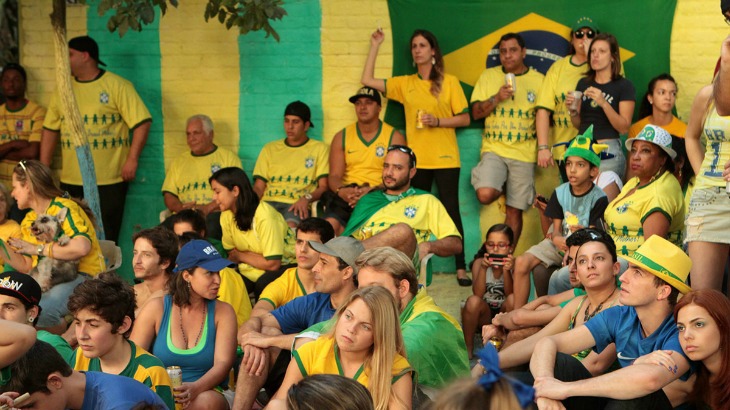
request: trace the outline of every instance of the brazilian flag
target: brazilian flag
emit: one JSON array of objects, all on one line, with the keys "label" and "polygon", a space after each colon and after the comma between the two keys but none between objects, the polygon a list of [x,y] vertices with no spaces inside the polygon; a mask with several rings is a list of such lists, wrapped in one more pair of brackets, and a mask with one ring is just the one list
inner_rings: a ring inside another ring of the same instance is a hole
[{"label": "brazilian flag", "polygon": [[[445,58],[446,72],[457,76],[461,81],[468,99],[479,75],[485,68],[500,65],[497,48],[499,37],[509,32],[519,32],[525,39],[528,50],[526,64],[544,74],[553,62],[567,54],[573,24],[582,16],[587,16],[597,23],[599,30],[616,35],[621,49],[621,56],[627,78],[632,81],[637,91],[637,108],[650,79],[660,73],[669,72],[670,38],[677,0],[616,0],[608,2],[565,0],[389,0],[388,4],[393,33],[393,76],[414,74],[409,39],[415,29],[427,29],[435,34]],[[402,105],[389,102],[385,121],[401,129],[405,128]],[[481,121],[476,121],[473,126],[482,128]]]}]

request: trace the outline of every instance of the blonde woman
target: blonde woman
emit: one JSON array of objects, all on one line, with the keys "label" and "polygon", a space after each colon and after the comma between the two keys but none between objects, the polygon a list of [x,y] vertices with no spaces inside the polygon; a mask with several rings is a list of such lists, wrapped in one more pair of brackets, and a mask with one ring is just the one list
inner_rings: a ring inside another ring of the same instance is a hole
[{"label": "blonde woman", "polygon": [[[66,302],[73,289],[87,277],[97,275],[105,270],[105,263],[96,234],[93,214],[86,204],[72,198],[55,185],[49,168],[35,160],[21,160],[14,169],[12,177],[12,195],[20,209],[30,209],[21,223],[21,238],[9,238],[9,244],[12,251],[8,253],[0,250],[0,256],[18,272],[28,274],[42,256],[63,260],[79,260],[78,270],[80,274],[75,280],[55,285],[44,293],[40,306],[43,312],[37,324],[39,328],[49,328],[55,333],[62,333],[67,325],[62,319],[68,312]],[[64,247],[57,243],[40,243],[32,233],[32,225],[41,214],[54,216],[60,213],[67,209],[62,225],[63,233],[71,239]]]},{"label": "blonde woman", "polygon": [[362,288],[352,293],[336,312],[335,324],[329,333],[312,342],[306,344],[292,353],[294,359],[290,364],[283,382],[273,399],[284,400],[290,387],[304,378],[316,374],[337,374],[354,379],[367,387],[373,398],[375,410],[396,409],[411,409],[412,374],[413,370],[405,358],[405,350],[394,298],[385,288],[376,286]]}]

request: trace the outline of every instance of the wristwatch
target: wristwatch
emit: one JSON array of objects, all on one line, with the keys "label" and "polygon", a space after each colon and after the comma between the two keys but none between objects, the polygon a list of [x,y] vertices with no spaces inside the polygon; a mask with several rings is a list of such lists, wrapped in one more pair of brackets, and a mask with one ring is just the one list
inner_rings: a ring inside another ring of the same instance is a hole
[{"label": "wristwatch", "polygon": [[43,244],[39,244],[37,247],[37,255],[40,256],[41,256],[44,248],[44,246]]},{"label": "wristwatch", "polygon": [[310,193],[306,193],[303,197],[309,202],[311,202],[313,198],[313,197]]}]

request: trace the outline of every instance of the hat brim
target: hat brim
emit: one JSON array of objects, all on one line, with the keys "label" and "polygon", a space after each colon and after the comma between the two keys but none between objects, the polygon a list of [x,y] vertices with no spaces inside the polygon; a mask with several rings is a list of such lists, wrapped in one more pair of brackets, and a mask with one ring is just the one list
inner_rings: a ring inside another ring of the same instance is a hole
[{"label": "hat brim", "polygon": [[671,286],[678,290],[682,294],[686,294],[692,291],[692,290],[687,284],[669,276],[664,275],[660,272],[644,263],[636,259],[632,256],[623,256],[628,262],[634,265],[638,266],[654,275],[667,283]]},{"label": "hat brim", "polygon": [[29,300],[23,293],[7,288],[0,288],[0,294],[16,298],[24,303],[28,303],[32,305],[37,306],[39,305],[40,301],[36,302]]},{"label": "hat brim", "polygon": [[308,241],[309,244],[315,251],[340,258],[342,257],[336,252],[332,249],[328,247],[324,244],[320,242],[312,241]]},{"label": "hat brim", "polygon": [[677,155],[676,151],[671,148],[662,146],[653,142],[654,141],[649,141],[644,139],[630,138],[625,141],[625,146],[628,151],[629,151],[631,150],[631,146],[635,140],[648,142],[660,148],[661,149],[670,156],[670,158],[674,161]]},{"label": "hat brim", "polygon": [[359,95],[355,95],[349,98],[349,102],[354,104],[359,98],[364,97],[372,100],[380,105],[381,103],[381,101],[370,95],[364,94],[357,94]]},{"label": "hat brim", "polygon": [[222,258],[204,262],[193,266],[181,267],[177,267],[172,271],[176,273],[184,270],[189,269],[196,267],[201,267],[206,270],[210,272],[218,272],[227,267],[235,266],[235,263],[227,259]]}]

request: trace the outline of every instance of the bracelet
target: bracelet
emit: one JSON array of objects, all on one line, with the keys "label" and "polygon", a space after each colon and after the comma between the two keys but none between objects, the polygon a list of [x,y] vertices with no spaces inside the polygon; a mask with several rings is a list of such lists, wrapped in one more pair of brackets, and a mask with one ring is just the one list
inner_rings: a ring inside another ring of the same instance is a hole
[{"label": "bracelet", "polygon": [[52,252],[53,247],[53,243],[49,243],[47,249],[47,254],[48,258],[53,259],[53,250]]},{"label": "bracelet", "polygon": [[440,120],[441,119],[437,118],[436,117],[437,123],[436,127],[440,127]]},{"label": "bracelet", "polygon": [[550,150],[550,149],[549,145],[544,144],[540,144],[539,146],[538,144],[538,151],[543,150]]}]

